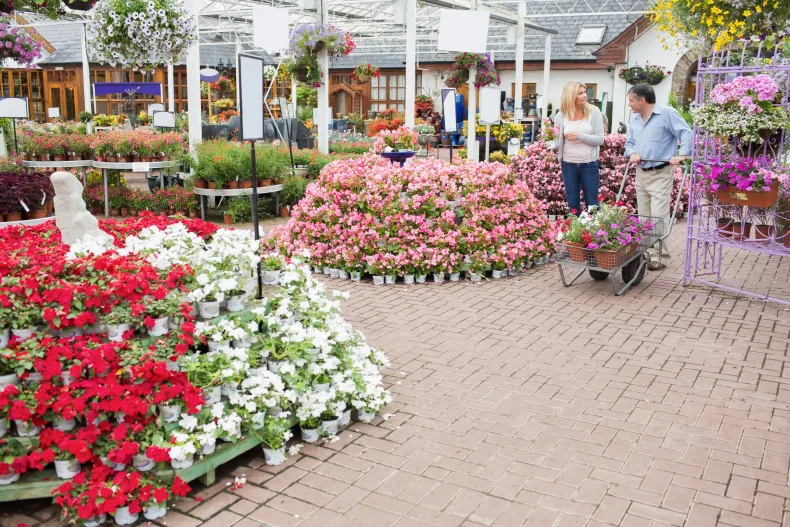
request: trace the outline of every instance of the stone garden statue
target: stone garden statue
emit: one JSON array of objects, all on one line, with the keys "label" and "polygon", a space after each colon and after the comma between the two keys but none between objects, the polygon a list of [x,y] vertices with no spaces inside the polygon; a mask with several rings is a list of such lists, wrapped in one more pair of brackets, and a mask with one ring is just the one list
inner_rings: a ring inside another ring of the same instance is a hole
[{"label": "stone garden statue", "polygon": [[100,229],[98,225],[98,221],[92,214],[87,211],[83,196],[83,186],[74,174],[67,172],[60,171],[52,174],[51,181],[55,190],[54,204],[56,213],[56,224],[61,232],[63,244],[71,245],[89,235],[95,238],[104,238],[112,240],[111,236]]}]

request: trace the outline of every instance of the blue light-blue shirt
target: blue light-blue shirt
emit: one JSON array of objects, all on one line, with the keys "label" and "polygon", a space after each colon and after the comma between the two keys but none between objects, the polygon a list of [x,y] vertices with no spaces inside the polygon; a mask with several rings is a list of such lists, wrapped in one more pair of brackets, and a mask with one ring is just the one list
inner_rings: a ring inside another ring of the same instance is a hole
[{"label": "blue light-blue shirt", "polygon": [[[639,113],[632,116],[627,133],[627,140],[625,144],[625,152],[626,158],[635,152],[643,159],[668,161],[676,155],[691,156],[693,140],[693,133],[690,127],[676,109],[667,106],[655,105],[651,115],[646,124]],[[650,168],[662,163],[646,162],[640,165],[644,168]],[[678,140],[681,144],[678,154]]]}]

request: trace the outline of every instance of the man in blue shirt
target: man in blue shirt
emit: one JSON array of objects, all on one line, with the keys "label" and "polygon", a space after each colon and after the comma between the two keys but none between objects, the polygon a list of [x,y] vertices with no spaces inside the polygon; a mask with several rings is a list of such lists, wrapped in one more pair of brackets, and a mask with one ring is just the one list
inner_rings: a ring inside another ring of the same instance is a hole
[{"label": "man in blue shirt", "polygon": [[[644,84],[637,84],[628,91],[628,104],[633,113],[627,134],[625,153],[633,164],[637,164],[635,184],[639,216],[662,217],[664,233],[669,227],[671,194],[676,166],[691,155],[693,140],[692,130],[680,114],[673,108],[656,104],[655,92],[651,86]],[[653,247],[646,252],[648,269],[655,270],[665,267],[660,261],[657,249]],[[670,258],[669,253],[664,245],[661,257]]]}]

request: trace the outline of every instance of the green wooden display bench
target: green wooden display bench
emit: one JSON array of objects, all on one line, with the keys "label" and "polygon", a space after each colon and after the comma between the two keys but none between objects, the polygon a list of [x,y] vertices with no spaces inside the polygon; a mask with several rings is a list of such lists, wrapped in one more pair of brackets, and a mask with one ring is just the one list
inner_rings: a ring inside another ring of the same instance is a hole
[{"label": "green wooden display bench", "polygon": [[[245,453],[261,444],[261,440],[252,434],[250,434],[235,443],[218,442],[214,453],[194,462],[191,467],[179,470],[165,469],[157,471],[157,475],[166,481],[171,481],[176,476],[187,482],[198,479],[203,484],[207,486],[213,484],[216,479],[216,469],[223,464]],[[54,490],[66,481],[57,477],[54,468],[33,472],[23,475],[17,483],[0,487],[0,502],[7,502],[20,500],[46,498],[51,497]],[[295,416],[291,416],[291,426],[295,426],[296,422]]]},{"label": "green wooden display bench", "polygon": [[[227,462],[260,445],[261,441],[254,434],[250,434],[235,443],[229,443],[218,441],[215,452],[210,455],[195,461],[191,467],[179,470],[165,469],[157,471],[157,475],[167,481],[171,481],[177,475],[184,481],[188,482],[198,479],[203,485],[210,485],[214,483],[216,478],[216,468]],[[66,481],[57,477],[54,468],[25,474],[15,483],[0,487],[0,502],[7,502],[21,500],[47,498],[52,496],[52,492]],[[210,321],[215,321],[234,315],[238,315],[244,320],[250,320],[252,316],[249,307],[244,310],[236,313],[226,313]],[[141,335],[136,337],[145,345],[160,337],[150,337]],[[264,286],[264,292],[272,292],[278,290],[279,286]],[[169,432],[176,428],[175,423],[164,427]],[[291,428],[296,425],[295,416],[291,416],[290,421]],[[23,443],[30,441],[25,438],[14,438]]]}]

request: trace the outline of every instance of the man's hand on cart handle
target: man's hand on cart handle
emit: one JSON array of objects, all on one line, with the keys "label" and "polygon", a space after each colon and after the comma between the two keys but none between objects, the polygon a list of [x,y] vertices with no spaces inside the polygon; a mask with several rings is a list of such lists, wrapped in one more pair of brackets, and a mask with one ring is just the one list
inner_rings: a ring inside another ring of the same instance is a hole
[{"label": "man's hand on cart handle", "polygon": [[642,162],[641,157],[640,155],[636,153],[632,153],[630,156],[629,161],[633,164],[638,164]]},{"label": "man's hand on cart handle", "polygon": [[681,155],[679,156],[675,156],[670,159],[670,164],[673,165],[680,165],[684,160],[688,159],[689,156],[685,156]]}]

